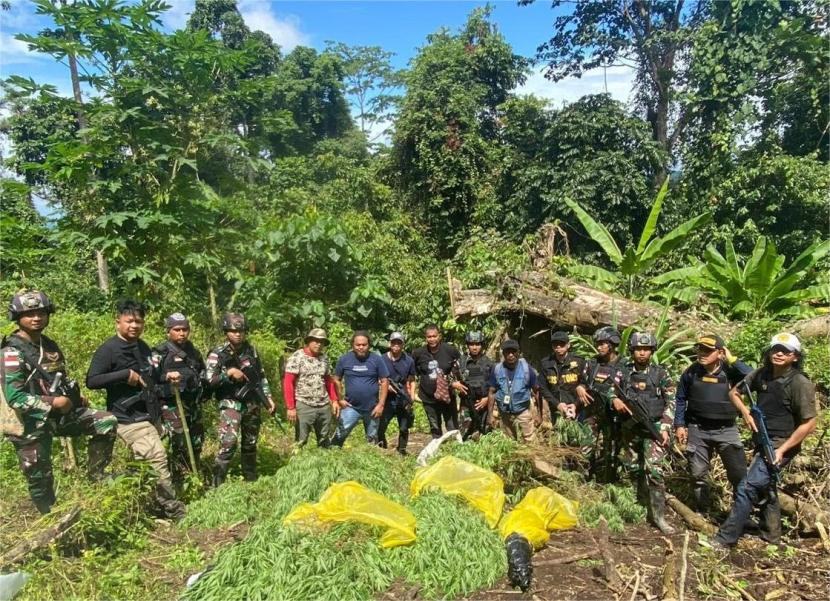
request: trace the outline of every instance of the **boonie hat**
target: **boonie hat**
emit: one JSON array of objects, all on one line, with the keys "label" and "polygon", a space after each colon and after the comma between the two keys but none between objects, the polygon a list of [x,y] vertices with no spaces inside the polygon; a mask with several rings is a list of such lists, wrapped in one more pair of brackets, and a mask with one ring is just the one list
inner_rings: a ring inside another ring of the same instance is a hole
[{"label": "boonie hat", "polygon": [[311,339],[319,340],[328,343],[327,333],[324,329],[320,328],[312,328],[308,333],[305,339],[307,341]]},{"label": "boonie hat", "polygon": [[702,335],[698,337],[696,341],[696,345],[712,349],[724,349],[724,342],[722,338],[714,334],[708,333]]},{"label": "boonie hat", "polygon": [[504,351],[509,350],[513,350],[518,351],[520,348],[519,343],[515,340],[509,339],[504,341],[501,345],[501,350]]},{"label": "boonie hat", "polygon": [[772,337],[770,344],[770,348],[777,346],[782,346],[791,351],[800,353],[802,348],[799,340],[795,335],[788,333],[779,333]]}]

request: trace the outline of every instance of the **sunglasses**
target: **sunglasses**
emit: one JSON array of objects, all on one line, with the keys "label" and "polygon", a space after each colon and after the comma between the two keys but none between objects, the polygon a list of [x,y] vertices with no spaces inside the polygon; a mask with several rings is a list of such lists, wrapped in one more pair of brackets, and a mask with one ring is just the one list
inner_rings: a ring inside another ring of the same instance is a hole
[{"label": "sunglasses", "polygon": [[793,355],[795,352],[783,346],[775,346],[771,348],[771,353],[774,354]]}]

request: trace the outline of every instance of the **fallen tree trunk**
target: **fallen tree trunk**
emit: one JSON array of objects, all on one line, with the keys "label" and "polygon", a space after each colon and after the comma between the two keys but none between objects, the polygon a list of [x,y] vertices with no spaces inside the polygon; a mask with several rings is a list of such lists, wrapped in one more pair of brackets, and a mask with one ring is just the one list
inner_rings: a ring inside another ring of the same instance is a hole
[{"label": "fallen tree trunk", "polygon": [[669,495],[667,498],[667,503],[683,520],[689,527],[695,530],[711,536],[715,534],[717,530],[716,526],[691,509],[674,496]]},{"label": "fallen tree trunk", "polygon": [[779,491],[778,496],[782,512],[793,517],[797,517],[800,522],[802,532],[811,533],[817,531],[816,524],[818,522],[822,523],[825,527],[830,526],[830,512],[823,510],[814,504],[791,496],[783,492]]},{"label": "fallen tree trunk", "polygon": [[[660,319],[662,308],[652,304],[634,301],[618,296],[609,294],[583,284],[564,279],[551,279],[550,275],[544,272],[528,271],[506,281],[507,290],[498,296],[488,290],[478,289],[463,290],[457,280],[453,280],[454,317],[464,317],[524,311],[544,317],[554,322],[593,330],[598,326],[616,324],[620,329],[636,324],[648,327],[655,325]],[[709,329],[713,327],[706,318],[689,312],[681,313],[670,311],[667,318],[674,329]],[[723,335],[729,335],[720,324],[717,330]]]},{"label": "fallen tree trunk", "polygon": [[804,338],[817,337],[826,337],[830,336],[830,315],[824,315],[797,322],[792,328],[795,333]]},{"label": "fallen tree trunk", "polygon": [[56,524],[39,533],[33,537],[20,543],[4,554],[0,559],[0,566],[4,566],[16,563],[22,560],[29,554],[34,551],[45,547],[62,537],[65,532],[80,518],[81,512],[81,508],[77,506],[58,520]]}]

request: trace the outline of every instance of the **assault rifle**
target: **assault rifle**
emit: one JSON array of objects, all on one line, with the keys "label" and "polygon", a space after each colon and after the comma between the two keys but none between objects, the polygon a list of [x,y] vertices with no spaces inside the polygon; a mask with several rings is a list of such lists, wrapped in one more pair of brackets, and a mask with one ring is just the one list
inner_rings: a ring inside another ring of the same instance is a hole
[{"label": "assault rifle", "polygon": [[[262,387],[262,380],[261,375],[252,363],[248,362],[245,366],[238,362],[239,367],[246,379],[245,383],[237,390],[234,396],[237,400],[244,400],[252,395],[261,406],[265,407],[269,404]],[[283,433],[287,433],[283,425],[276,412],[273,415],[277,425]]]},{"label": "assault rifle", "polygon": [[76,380],[72,379],[66,380],[65,375],[61,372],[56,373],[49,389],[50,396],[65,396],[70,399],[72,408],[75,409],[83,406],[83,400],[81,396],[80,388]]},{"label": "assault rifle", "polygon": [[644,401],[640,397],[628,398],[621,394],[618,394],[619,397],[625,404],[631,412],[633,420],[646,428],[651,438],[657,442],[662,444],[662,436],[660,431],[655,425],[651,418],[647,407]]},{"label": "assault rifle", "polygon": [[754,421],[757,431],[752,433],[752,439],[756,446],[760,451],[769,471],[771,484],[770,489],[773,495],[775,495],[778,481],[780,477],[780,467],[776,461],[776,452],[767,428],[765,416],[761,407],[757,404],[757,400],[755,396],[744,379],[741,383],[750,401],[750,414]]}]

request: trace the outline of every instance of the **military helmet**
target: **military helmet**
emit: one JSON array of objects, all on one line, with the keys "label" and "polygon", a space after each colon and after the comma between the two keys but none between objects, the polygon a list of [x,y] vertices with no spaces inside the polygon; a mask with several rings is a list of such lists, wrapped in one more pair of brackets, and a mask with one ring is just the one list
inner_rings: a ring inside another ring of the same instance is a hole
[{"label": "military helmet", "polygon": [[592,337],[595,344],[605,341],[609,342],[615,346],[619,345],[621,341],[621,336],[618,330],[610,326],[606,326],[599,329],[594,333]]},{"label": "military helmet", "polygon": [[226,332],[228,331],[235,330],[247,332],[248,328],[247,320],[244,315],[240,313],[229,312],[224,314],[222,322],[222,330]]},{"label": "military helmet", "polygon": [[656,350],[658,343],[656,337],[652,334],[648,332],[636,332],[631,334],[628,340],[628,349],[632,350],[637,347],[649,347],[654,350]]},{"label": "military helmet", "polygon": [[470,344],[470,343],[479,344],[484,344],[484,337],[481,331],[468,331],[465,335],[465,343]]},{"label": "military helmet", "polygon": [[55,308],[49,297],[39,290],[21,290],[12,297],[8,310],[8,316],[11,321],[17,321],[23,313],[40,309],[45,310],[50,314],[54,312]]}]

